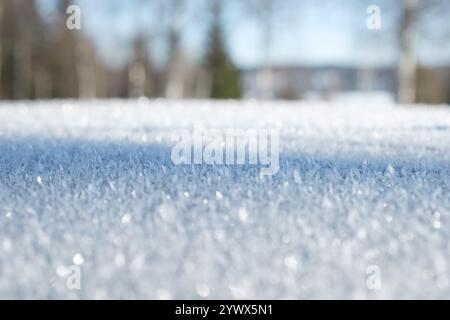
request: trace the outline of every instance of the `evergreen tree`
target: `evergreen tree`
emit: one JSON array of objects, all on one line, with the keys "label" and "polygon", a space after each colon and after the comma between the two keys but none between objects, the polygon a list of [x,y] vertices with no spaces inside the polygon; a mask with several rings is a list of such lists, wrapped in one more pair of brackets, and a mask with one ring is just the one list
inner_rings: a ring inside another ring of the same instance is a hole
[{"label": "evergreen tree", "polygon": [[215,1],[213,9],[214,15],[214,19],[210,33],[209,44],[209,49],[206,58],[206,68],[209,74],[211,90],[210,93],[210,97],[214,99],[238,99],[242,97],[241,89],[240,76],[239,72],[232,62],[227,51],[225,46],[222,28],[220,21],[220,6],[219,1]]}]

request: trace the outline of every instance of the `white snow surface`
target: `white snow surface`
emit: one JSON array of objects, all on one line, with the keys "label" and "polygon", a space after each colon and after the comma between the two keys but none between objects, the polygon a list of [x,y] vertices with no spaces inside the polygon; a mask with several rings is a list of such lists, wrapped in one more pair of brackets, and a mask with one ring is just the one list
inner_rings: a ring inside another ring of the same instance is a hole
[{"label": "white snow surface", "polygon": [[[83,299],[141,298],[146,299],[204,299],[340,298],[349,299],[408,298],[450,298],[450,107],[412,106],[278,102],[255,102],[165,101],[140,99],[136,101],[69,101],[0,103],[0,298]],[[173,130],[198,126],[218,129],[241,128],[280,128],[280,170],[276,176],[262,177],[255,166],[172,165],[170,156]],[[67,286],[67,268],[75,264],[81,268],[81,290],[70,290]],[[381,283],[380,290],[368,290],[369,266],[379,266]]]}]

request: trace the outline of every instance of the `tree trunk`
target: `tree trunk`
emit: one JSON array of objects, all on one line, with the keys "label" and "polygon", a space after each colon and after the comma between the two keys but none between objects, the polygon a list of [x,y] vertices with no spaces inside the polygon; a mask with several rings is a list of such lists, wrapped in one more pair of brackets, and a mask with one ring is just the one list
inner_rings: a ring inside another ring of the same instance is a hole
[{"label": "tree trunk", "polygon": [[180,99],[184,97],[184,88],[185,84],[184,82],[185,70],[183,64],[183,58],[181,50],[180,37],[180,22],[182,14],[184,2],[181,0],[173,0],[170,7],[171,13],[168,39],[170,51],[170,57],[168,65],[168,70],[166,87],[165,92],[165,97],[171,99]]},{"label": "tree trunk", "polygon": [[264,34],[263,45],[264,43],[264,64],[263,69],[260,75],[259,83],[261,94],[262,99],[269,99],[269,100],[274,98],[273,91],[273,78],[272,61],[271,52],[273,25],[273,8],[274,4],[273,0],[264,0],[262,4],[263,8],[261,9],[263,10],[261,18],[262,19]]},{"label": "tree trunk", "polygon": [[417,90],[417,60],[415,55],[413,46],[414,44],[414,25],[416,18],[418,4],[418,0],[404,0],[403,7],[404,5],[402,20],[400,30],[400,57],[398,75],[398,99],[400,104],[412,104],[416,102]]},{"label": "tree trunk", "polygon": [[147,96],[150,90],[148,85],[150,81],[149,76],[149,64],[147,46],[147,41],[145,36],[141,35],[135,39],[134,48],[134,55],[132,63],[128,66],[128,98],[137,98]]},{"label": "tree trunk", "polygon": [[2,1],[0,1],[0,100],[2,97],[2,72],[3,54],[3,47],[2,49],[3,41],[3,10],[4,10]]},{"label": "tree trunk", "polygon": [[129,66],[128,73],[128,98],[139,98],[145,96],[147,78],[147,74],[145,68],[145,64],[139,61],[135,61]]},{"label": "tree trunk", "polygon": [[76,60],[78,79],[78,97],[82,99],[94,99],[96,96],[96,81],[95,64],[93,60],[95,59],[92,51],[87,40],[81,36],[76,39],[77,61]]},{"label": "tree trunk", "polygon": [[31,97],[32,79],[32,32],[27,26],[23,31],[19,33],[18,37],[14,41],[14,80],[13,82],[14,98],[19,99],[28,99]]},{"label": "tree trunk", "polygon": [[52,94],[52,87],[51,78],[46,68],[41,66],[38,64],[33,67],[33,99],[48,99]]},{"label": "tree trunk", "polygon": [[171,57],[169,62],[168,71],[168,76],[166,88],[165,97],[171,99],[180,99],[184,97],[184,72],[183,59],[181,51],[179,42],[178,35],[174,33],[170,37]]}]

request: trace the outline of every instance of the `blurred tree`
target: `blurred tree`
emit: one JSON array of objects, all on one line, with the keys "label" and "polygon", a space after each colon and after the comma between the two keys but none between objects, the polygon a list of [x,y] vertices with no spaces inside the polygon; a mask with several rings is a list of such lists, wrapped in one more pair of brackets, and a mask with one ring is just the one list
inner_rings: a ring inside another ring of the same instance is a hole
[{"label": "blurred tree", "polygon": [[226,50],[221,21],[221,14],[222,8],[219,0],[215,0],[212,4],[213,21],[212,24],[209,37],[209,45],[207,50],[207,54],[205,59],[206,67],[210,83],[210,97],[214,99],[237,99],[242,97],[240,75],[237,69],[233,64]]},{"label": "blurred tree", "polygon": [[73,1],[67,0],[57,0],[57,11],[55,19],[51,21],[49,26],[50,30],[49,34],[50,42],[47,53],[48,55],[48,68],[50,76],[52,97],[63,98],[77,98],[79,93],[78,88],[77,58],[76,41],[76,35],[77,30],[68,30],[66,27],[67,12],[66,14],[67,7],[71,5]]},{"label": "blurred tree", "polygon": [[96,61],[96,57],[95,50],[92,43],[83,35],[78,37],[76,44],[76,49],[77,61],[76,61],[78,81],[78,97],[85,99],[92,99],[97,97],[97,74],[101,65]]},{"label": "blurred tree", "polygon": [[[44,40],[44,45],[40,43],[41,50],[40,55],[41,61],[34,63],[33,71],[36,82],[35,95],[40,98],[50,95],[50,97],[65,98],[95,98],[97,95],[97,77],[102,70],[102,66],[98,61],[94,46],[84,33],[83,30],[68,30],[66,23],[68,17],[67,8],[75,3],[71,0],[56,0],[56,7],[57,10],[55,19],[49,21],[47,34]],[[45,30],[44,27],[39,30]]]},{"label": "blurred tree", "polygon": [[[76,97],[81,98],[96,98],[96,60],[95,49],[82,30],[68,30],[67,28],[63,28],[63,36],[68,43],[66,44],[68,49],[72,50],[70,56],[73,60],[70,64],[75,68],[76,86],[77,90],[76,93]],[[75,4],[73,0],[60,0],[60,10],[61,20],[65,22],[68,16],[67,14],[67,10],[71,5]]]},{"label": "blurred tree", "polygon": [[264,60],[264,65],[263,72],[261,78],[262,98],[267,99],[274,99],[273,88],[273,78],[272,61],[271,48],[273,40],[273,24],[274,10],[275,0],[262,0],[260,6],[261,4],[260,16],[263,26],[263,32],[264,36],[263,43],[265,55]]},{"label": "blurred tree", "polygon": [[3,17],[4,5],[2,1],[0,1],[0,100],[2,97],[2,76],[3,56],[3,32],[2,34],[3,26]]},{"label": "blurred tree", "polygon": [[51,47],[50,26],[44,22],[41,27],[34,30],[33,59],[32,63],[33,85],[32,99],[47,99],[52,97],[52,83],[50,69],[52,61],[49,52]]},{"label": "blurred tree", "polygon": [[168,0],[169,9],[168,41],[169,55],[169,59],[167,69],[167,79],[165,93],[165,97],[175,99],[183,98],[185,94],[184,90],[185,84],[185,67],[184,69],[185,62],[183,56],[181,45],[181,35],[182,27],[181,25],[182,15],[185,9],[184,6],[186,5],[184,0]]},{"label": "blurred tree", "polygon": [[[435,88],[446,84],[438,83],[446,78],[432,66],[438,61],[429,61],[430,52],[435,55],[446,46],[450,38],[450,26],[447,13],[450,9],[450,0],[403,0],[399,1],[377,0],[378,4],[382,10],[382,32],[368,31],[367,27],[358,30],[358,42],[361,49],[366,50],[365,54],[369,65],[379,59],[379,48],[383,45],[384,51],[389,52],[390,50],[398,52],[398,57],[396,61],[397,76],[394,83],[389,87],[396,96],[399,103],[406,104],[421,102],[429,103],[444,102],[442,93],[436,92],[433,98],[430,83],[434,83]],[[359,11],[366,10],[368,2],[364,1],[353,2],[354,9]],[[426,56],[420,57],[426,50]],[[445,65],[445,60],[439,63]]]},{"label": "blurred tree", "polygon": [[152,73],[152,68],[149,57],[149,53],[147,49],[147,43],[146,38],[143,34],[139,34],[136,38],[134,42],[134,50],[133,59],[131,63],[128,67],[128,96],[132,98],[136,98],[144,96],[151,96],[155,93],[153,92]]},{"label": "blurred tree", "polygon": [[258,76],[258,93],[260,98],[265,99],[274,99],[274,73],[273,66],[272,47],[274,43],[276,32],[286,34],[290,32],[291,23],[294,19],[298,19],[298,14],[300,11],[300,6],[306,4],[300,1],[294,0],[238,0],[243,6],[245,20],[249,17],[255,19],[261,36],[260,40],[262,45],[262,54],[261,58],[262,66]]},{"label": "blurred tree", "polygon": [[33,46],[33,42],[34,30],[38,30],[42,25],[34,1],[31,2],[26,0],[16,0],[14,7],[17,25],[16,26],[16,34],[14,44],[14,76],[13,80],[14,92],[14,97],[17,99],[27,99],[31,98],[32,86]]},{"label": "blurred tree", "polygon": [[[434,70],[419,72],[418,51],[414,45],[419,38],[421,45],[436,47],[445,45],[450,37],[450,26],[447,14],[442,14],[450,11],[450,1],[446,0],[402,0],[402,6],[398,42],[399,43],[400,55],[398,71],[398,99],[400,103],[407,104],[415,103],[419,101],[424,102],[445,102],[446,98],[436,91],[435,96],[422,94],[426,89],[421,87],[427,87],[430,81],[435,82],[438,87],[443,85],[438,81],[446,81],[446,77],[442,77],[441,72]],[[424,100],[424,95],[428,98]]]},{"label": "blurred tree", "polygon": [[47,42],[45,36],[47,32],[47,27],[39,14],[34,0],[30,1],[18,0],[19,1],[7,0],[2,0],[0,4],[2,15],[0,22],[0,45],[1,49],[0,60],[0,97],[4,99],[31,99],[37,97],[37,91],[46,84],[39,79],[37,71],[46,69],[48,64],[46,58],[48,54]]},{"label": "blurred tree", "polygon": [[18,0],[14,1],[10,0],[2,0],[1,9],[2,13],[0,35],[1,59],[0,57],[1,72],[0,76],[1,84],[1,94],[2,98],[11,99],[26,99],[32,97],[33,80],[32,73],[33,58],[35,42],[34,40],[37,30],[41,30],[43,26],[34,1]]},{"label": "blurred tree", "polygon": [[398,87],[398,98],[400,103],[405,104],[411,104],[416,102],[417,90],[417,59],[414,50],[414,37],[415,31],[414,29],[415,23],[418,17],[419,0],[403,0],[403,8],[400,26],[399,38],[400,54],[398,73],[399,84]]},{"label": "blurred tree", "polygon": [[261,34],[262,51],[263,55],[262,60],[263,63],[261,71],[258,77],[258,85],[260,97],[264,99],[270,99],[274,98],[273,93],[273,77],[271,48],[273,43],[274,23],[275,12],[278,8],[278,0],[244,0],[245,8],[257,20]]}]

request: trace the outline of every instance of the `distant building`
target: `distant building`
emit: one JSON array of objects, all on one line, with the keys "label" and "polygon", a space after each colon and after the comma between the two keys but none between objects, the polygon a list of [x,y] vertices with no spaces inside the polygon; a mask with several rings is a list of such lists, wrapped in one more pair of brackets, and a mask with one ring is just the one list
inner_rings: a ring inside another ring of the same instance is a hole
[{"label": "distant building", "polygon": [[[364,68],[327,66],[319,67],[276,66],[272,68],[273,86],[271,93],[262,92],[261,79],[264,70],[256,68],[242,70],[244,90],[244,97],[250,99],[259,99],[263,97],[271,96],[277,99],[330,99],[336,96],[340,96],[344,93],[365,92],[373,92],[382,93],[395,99],[397,92],[397,69],[388,67],[382,68]],[[450,67],[433,69],[427,68],[420,68],[418,72],[418,102],[437,103],[450,103]]]},{"label": "distant building", "polygon": [[418,73],[418,80],[417,99],[419,102],[439,104],[445,103],[450,104],[450,67],[443,67],[439,68],[419,68]]},{"label": "distant building", "polygon": [[[388,92],[394,94],[396,91],[396,70],[387,68],[371,69],[360,69],[348,67],[275,67],[272,69],[273,77],[273,92],[270,94],[277,99],[299,99],[311,97],[315,97],[326,98],[335,93],[343,92],[366,91],[377,91]],[[260,85],[261,69],[245,69],[243,73],[244,92],[246,98],[259,98],[268,95],[261,92]]]}]

